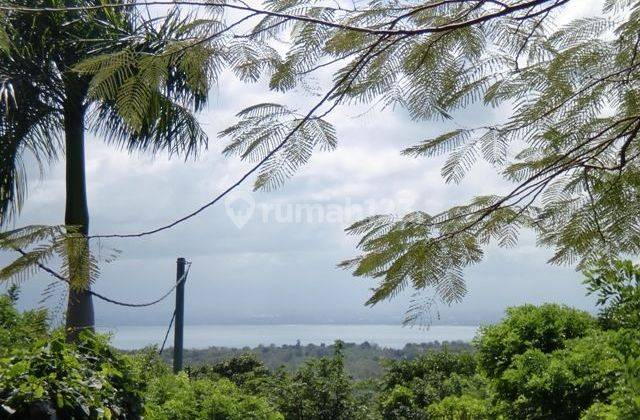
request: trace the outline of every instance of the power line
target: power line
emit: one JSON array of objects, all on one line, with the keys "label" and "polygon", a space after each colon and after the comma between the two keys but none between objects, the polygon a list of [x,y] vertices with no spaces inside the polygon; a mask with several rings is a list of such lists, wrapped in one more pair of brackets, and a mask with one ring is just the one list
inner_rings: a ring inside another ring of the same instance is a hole
[{"label": "power line", "polygon": [[365,53],[349,71],[338,81],[334,85],[307,113],[297,125],[293,127],[281,142],[249,170],[234,183],[213,199],[193,212],[164,226],[151,230],[133,234],[112,234],[88,236],[89,239],[128,238],[139,238],[155,234],[172,228],[181,223],[191,219],[215,204],[240,185],[281,149],[282,149],[295,133],[312,118],[316,111],[324,105],[344,83],[348,81],[355,72],[355,78],[360,73],[368,61],[372,58],[371,54],[387,37],[381,36],[366,49]]},{"label": "power line", "polygon": [[[129,307],[148,307],[156,304],[167,298],[170,294],[186,281],[191,268],[192,262],[187,262],[185,271],[180,278],[163,296],[151,302],[145,303],[131,303],[114,300],[91,290],[87,291],[93,296],[104,301],[120,306]],[[70,285],[70,281],[63,276],[39,261],[36,261],[36,265],[41,269],[57,279],[65,283]],[[174,310],[158,354],[161,355],[164,349],[170,332],[176,317],[176,308]],[[18,247],[14,247],[15,250],[24,256],[28,256],[28,253]]]},{"label": "power line", "polygon": [[146,303],[130,303],[118,301],[99,294],[90,290],[89,293],[98,298],[102,300],[119,306],[139,308],[152,306],[162,301],[168,297],[179,285],[186,281],[191,266],[191,262],[187,264],[187,269],[181,278],[163,295],[159,298],[153,301]]},{"label": "power line", "polygon": [[161,355],[165,347],[166,343],[176,315],[176,312],[175,309],[172,316],[168,327],[162,344],[158,354]]},{"label": "power line", "polygon": [[[238,180],[210,201],[191,213],[166,225],[150,230],[132,234],[109,234],[88,236],[89,239],[96,238],[138,238],[155,234],[172,228],[179,224],[192,218],[214,205],[240,185],[281,149],[290,139],[313,115],[325,102],[332,98],[335,91],[352,76],[354,72],[359,73],[366,62],[371,58],[370,54],[385,38],[395,35],[407,36],[425,33],[446,32],[477,24],[522,10],[546,4],[553,0],[531,0],[525,3],[514,5],[503,5],[503,9],[465,22],[459,22],[437,27],[412,30],[386,30],[351,27],[331,22],[327,22],[305,16],[299,16],[283,14],[277,12],[255,9],[245,5],[236,5],[225,3],[216,3],[192,1],[175,2],[155,1],[151,0],[139,4],[188,4],[226,7],[290,19],[296,19],[343,29],[363,31],[370,34],[377,34],[381,36],[356,63],[350,71],[345,74],[287,135],[280,143]],[[87,6],[75,6],[60,8],[39,8],[15,6],[0,6],[9,10],[29,12],[50,12],[76,10],[90,10],[110,7],[117,8],[134,6],[134,4],[106,3],[106,4]],[[558,0],[549,8],[554,8],[568,2],[570,0]],[[399,18],[389,23],[392,28],[398,23]],[[337,105],[344,93],[335,103],[331,110]],[[424,7],[433,7],[433,5],[428,5]]]},{"label": "power line", "polygon": [[[190,261],[187,265],[187,269],[183,275],[166,293],[156,300],[146,303],[132,303],[120,301],[110,298],[96,292],[89,290],[89,293],[99,299],[119,306],[139,308],[140,307],[148,307],[156,304],[167,298],[178,286],[185,281],[189,273],[192,264]],[[37,266],[44,271],[57,279],[70,285],[70,281],[66,278],[49,267],[39,261],[35,261]],[[29,254],[20,248],[18,247],[14,247],[15,251],[27,257]]]}]

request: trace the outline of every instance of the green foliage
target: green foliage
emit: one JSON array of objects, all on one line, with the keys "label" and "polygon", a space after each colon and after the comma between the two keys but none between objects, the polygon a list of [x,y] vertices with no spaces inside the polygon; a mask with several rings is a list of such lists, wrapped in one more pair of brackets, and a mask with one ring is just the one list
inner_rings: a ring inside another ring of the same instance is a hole
[{"label": "green foliage", "polygon": [[398,385],[393,388],[381,397],[380,406],[380,410],[383,418],[387,419],[391,419],[395,418],[400,419],[419,419],[425,417],[426,415],[424,408],[416,406],[415,402],[416,396],[412,390],[404,386]]},{"label": "green foliage", "polygon": [[[388,371],[383,380],[382,391],[380,399],[380,409],[384,419],[393,419],[397,418],[408,419],[439,418],[430,416],[430,407],[442,401],[449,396],[459,396],[465,394],[477,394],[472,397],[483,397],[485,385],[480,377],[476,376],[476,360],[472,353],[452,353],[445,348],[444,351],[428,352],[413,360],[392,361],[388,363]],[[434,408],[435,412],[439,412],[440,408]]]},{"label": "green foliage", "polygon": [[15,309],[14,305],[17,300],[17,288],[10,288],[8,295],[0,295],[0,355],[2,355],[10,349],[16,347],[27,346],[35,341],[46,337],[48,327],[47,320],[47,314],[45,310],[40,310],[26,311],[21,313]]},{"label": "green foliage", "polygon": [[[261,345],[252,349],[242,348],[211,347],[206,349],[184,349],[184,361],[190,375],[197,375],[201,373],[208,377],[219,374],[211,370],[220,371],[225,366],[243,364],[254,365],[259,377],[263,370],[261,366],[250,359],[256,359],[263,363],[265,367],[273,371],[283,368],[289,373],[294,373],[305,362],[311,359],[330,357],[334,354],[334,345],[297,344],[278,346],[273,345],[267,346]],[[445,347],[451,352],[472,351],[471,343],[460,341],[454,342],[433,342],[418,344],[407,344],[401,349],[386,348],[366,342],[358,344],[348,343],[343,343],[344,367],[348,375],[356,380],[375,379],[382,377],[386,368],[380,362],[384,360],[414,359],[426,351],[440,351]],[[171,348],[162,354],[167,363],[171,361]],[[249,370],[239,369],[240,377]],[[228,378],[237,383],[232,377],[224,375]]]},{"label": "green foliage", "polygon": [[499,403],[509,418],[578,418],[582,412],[598,402],[608,401],[620,384],[620,378],[624,372],[627,359],[636,360],[640,355],[640,336],[637,332],[621,331],[595,332],[585,337],[566,341],[565,348],[546,354],[536,347],[514,357],[512,364],[495,382]]},{"label": "green foliage", "polygon": [[151,347],[147,347],[138,352],[132,357],[130,357],[132,368],[132,373],[135,377],[139,378],[142,383],[148,384],[152,379],[168,375],[172,372],[168,364],[158,355],[158,349],[154,346]]},{"label": "green foliage", "polygon": [[[210,85],[219,71],[216,46],[194,43],[194,37],[204,35],[202,25],[197,21],[182,17],[177,9],[173,9],[158,25],[148,24],[141,21],[129,29],[133,42],[129,42],[116,52],[89,55],[73,65],[73,71],[91,77],[86,96],[96,104],[91,116],[92,129],[110,142],[133,151],[167,152],[171,155],[193,156],[207,145],[207,137],[192,113],[202,109],[207,101]],[[140,17],[132,16],[133,21]]]},{"label": "green foliage", "polygon": [[585,312],[554,304],[545,304],[540,306],[526,305],[507,309],[507,315],[503,321],[496,325],[482,327],[480,335],[476,340],[478,351],[478,362],[481,369],[491,378],[499,377],[505,370],[509,368],[517,355],[521,355],[528,350],[538,350],[542,355],[563,348],[567,340],[582,337],[590,333],[596,326],[595,320]]},{"label": "green foliage", "polygon": [[215,382],[207,379],[191,379],[184,373],[177,375],[167,375],[152,379],[148,386],[145,399],[146,411],[145,418],[154,419],[182,419],[186,420],[197,419],[216,419],[239,420],[251,419],[260,420],[274,420],[283,419],[282,415],[276,411],[262,398],[243,394],[238,387],[228,380],[222,379]]},{"label": "green foliage", "polygon": [[[13,307],[14,300],[7,296],[0,296],[0,418],[48,418],[53,415],[62,418],[139,418],[143,416],[150,419],[254,419],[275,420],[284,418],[263,398],[245,393],[227,379],[190,379],[184,374],[176,376],[169,372],[168,365],[159,358],[156,349],[149,348],[131,357],[124,356],[108,345],[107,338],[83,332],[76,343],[67,343],[62,331],[48,332],[45,311],[31,311],[20,313]],[[223,364],[223,371],[231,376],[235,366],[243,370],[248,364],[242,362]]]},{"label": "green foliage", "polygon": [[306,119],[301,115],[281,105],[270,103],[265,103],[252,106],[238,113],[239,122],[219,133],[230,138],[230,143],[224,148],[224,153],[228,155],[239,155],[243,160],[258,161],[265,158],[269,153],[277,148],[278,152],[264,164],[256,182],[255,188],[272,189],[279,186],[301,166],[307,162],[316,148],[323,150],[333,150],[336,146],[336,135],[334,127],[324,120],[319,118]]},{"label": "green foliage", "polygon": [[611,420],[615,419],[632,420],[640,417],[640,359],[627,361],[627,369],[624,370],[620,385],[609,399],[610,403],[605,403],[597,402],[584,412],[581,418],[584,420]]},{"label": "green foliage", "polygon": [[[493,326],[483,328],[475,342],[477,352],[453,352],[447,348],[431,349],[410,360],[389,360],[384,363],[385,374],[381,379],[356,382],[346,374],[344,347],[340,341],[331,347],[333,357],[310,358],[290,373],[283,369],[273,372],[251,354],[190,368],[184,373],[174,376],[153,347],[129,357],[116,353],[103,337],[82,333],[78,343],[68,344],[60,331],[47,332],[46,313],[42,311],[19,312],[12,308],[18,293],[13,291],[0,300],[0,419],[15,411],[14,417],[25,418],[54,414],[61,418],[137,418],[141,416],[151,419],[354,419],[358,420],[501,419],[636,419],[640,413],[640,333],[635,329],[603,329],[586,313],[557,305],[525,306],[509,309],[504,320]],[[288,346],[287,351],[303,352],[304,346]]]},{"label": "green foliage", "polygon": [[290,375],[283,371],[277,372],[274,382],[274,388],[267,391],[275,405],[287,419],[302,419],[317,420],[328,419],[337,420],[353,418],[355,411],[351,382],[344,370],[344,358],[341,345],[337,343],[333,358],[322,358],[308,361],[301,366],[296,373]]},{"label": "green foliage", "polygon": [[584,272],[586,285],[589,293],[597,296],[597,304],[602,307],[599,316],[601,323],[607,328],[625,328],[636,329],[640,328],[640,266],[628,260],[624,261],[618,260],[602,260]]},{"label": "green foliage", "polygon": [[468,395],[450,396],[444,398],[439,402],[431,405],[428,409],[428,414],[430,418],[438,419],[457,420],[473,420],[488,419],[490,411],[488,402],[483,399]]},{"label": "green foliage", "polygon": [[30,311],[19,313],[13,306],[14,302],[9,296],[0,296],[0,399],[2,406],[1,418],[11,413],[18,418],[25,418],[54,415],[64,418],[132,418],[142,413],[142,384],[132,372],[131,363],[109,346],[106,339],[86,332],[81,334],[77,343],[68,344],[62,331],[55,331],[49,335],[45,311]]},{"label": "green foliage", "polygon": [[268,398],[268,390],[273,381],[273,376],[271,371],[253,354],[243,354],[215,363],[200,364],[196,367],[190,366],[186,367],[186,372],[191,379],[208,379],[216,381],[222,379],[230,380],[244,391],[250,394],[263,394]]}]

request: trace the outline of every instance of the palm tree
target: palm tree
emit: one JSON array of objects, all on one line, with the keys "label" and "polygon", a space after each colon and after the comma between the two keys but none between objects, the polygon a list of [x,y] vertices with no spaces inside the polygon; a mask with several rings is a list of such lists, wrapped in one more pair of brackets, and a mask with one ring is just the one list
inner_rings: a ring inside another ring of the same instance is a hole
[{"label": "palm tree", "polygon": [[[206,60],[193,60],[195,48],[180,48],[194,38],[176,12],[161,20],[147,19],[126,0],[119,0],[126,7],[33,13],[13,11],[0,15],[3,29],[0,35],[0,99],[3,109],[0,113],[0,224],[5,224],[19,213],[26,191],[23,157],[29,152],[42,165],[63,156],[66,162],[66,199],[65,226],[73,226],[88,248],[89,221],[85,169],[85,132],[91,130],[113,145],[133,151],[167,152],[173,155],[193,156],[206,145],[207,138],[193,115],[205,105],[211,68]],[[88,263],[75,263],[69,259],[66,264],[70,282],[66,322],[69,339],[73,339],[79,330],[95,326]],[[1,5],[41,7],[89,6],[101,4],[101,0],[0,0]],[[109,77],[101,77],[100,70],[109,67]],[[147,55],[156,59],[142,66]],[[187,75],[184,61],[188,58],[190,67]]]}]

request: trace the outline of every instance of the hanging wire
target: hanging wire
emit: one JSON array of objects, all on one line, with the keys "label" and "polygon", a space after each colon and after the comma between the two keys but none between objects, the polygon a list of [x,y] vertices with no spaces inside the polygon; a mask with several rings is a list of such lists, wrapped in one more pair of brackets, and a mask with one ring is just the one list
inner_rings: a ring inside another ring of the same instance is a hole
[{"label": "hanging wire", "polygon": [[158,354],[161,355],[164,349],[170,332],[174,322],[176,313],[174,309],[173,315],[172,316],[168,327],[163,341],[160,349]]},{"label": "hanging wire", "polygon": [[121,306],[128,307],[135,307],[135,308],[152,306],[162,301],[168,297],[178,286],[185,282],[189,273],[191,266],[191,262],[188,262],[186,271],[177,282],[163,295],[159,298],[153,301],[145,303],[130,303],[118,301],[107,297],[93,291],[89,291],[92,295],[106,302]]},{"label": "hanging wire", "polygon": [[[120,301],[110,298],[96,292],[89,290],[89,293],[99,299],[119,306],[139,308],[140,307],[148,307],[156,304],[167,298],[179,285],[185,281],[189,273],[192,262],[187,262],[187,267],[184,274],[181,277],[166,293],[159,298],[153,301],[145,303],[132,303]],[[70,284],[69,280],[49,267],[38,261],[36,265],[41,269],[59,280],[64,282],[69,285]],[[15,250],[24,256],[28,255],[25,251],[15,246]]]}]

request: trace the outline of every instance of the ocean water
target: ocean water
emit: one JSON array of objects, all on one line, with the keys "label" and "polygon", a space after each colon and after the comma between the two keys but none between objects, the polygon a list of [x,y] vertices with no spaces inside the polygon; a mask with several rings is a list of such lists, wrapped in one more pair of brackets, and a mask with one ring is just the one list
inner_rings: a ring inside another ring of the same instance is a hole
[{"label": "ocean water", "polygon": [[[471,341],[478,331],[477,326],[432,326],[428,328],[404,327],[397,325],[337,325],[332,324],[318,325],[186,325],[184,332],[184,347],[198,349],[214,346],[238,348],[274,345],[294,345],[298,340],[302,344],[330,344],[338,339],[348,342],[360,343],[367,342],[389,348],[402,348],[408,343],[424,343],[438,341]],[[112,343],[115,347],[123,349],[135,349],[162,343],[166,332],[167,326],[118,326],[97,328],[99,331],[113,334]],[[173,346],[173,331],[171,331],[167,341],[167,347]]]}]

